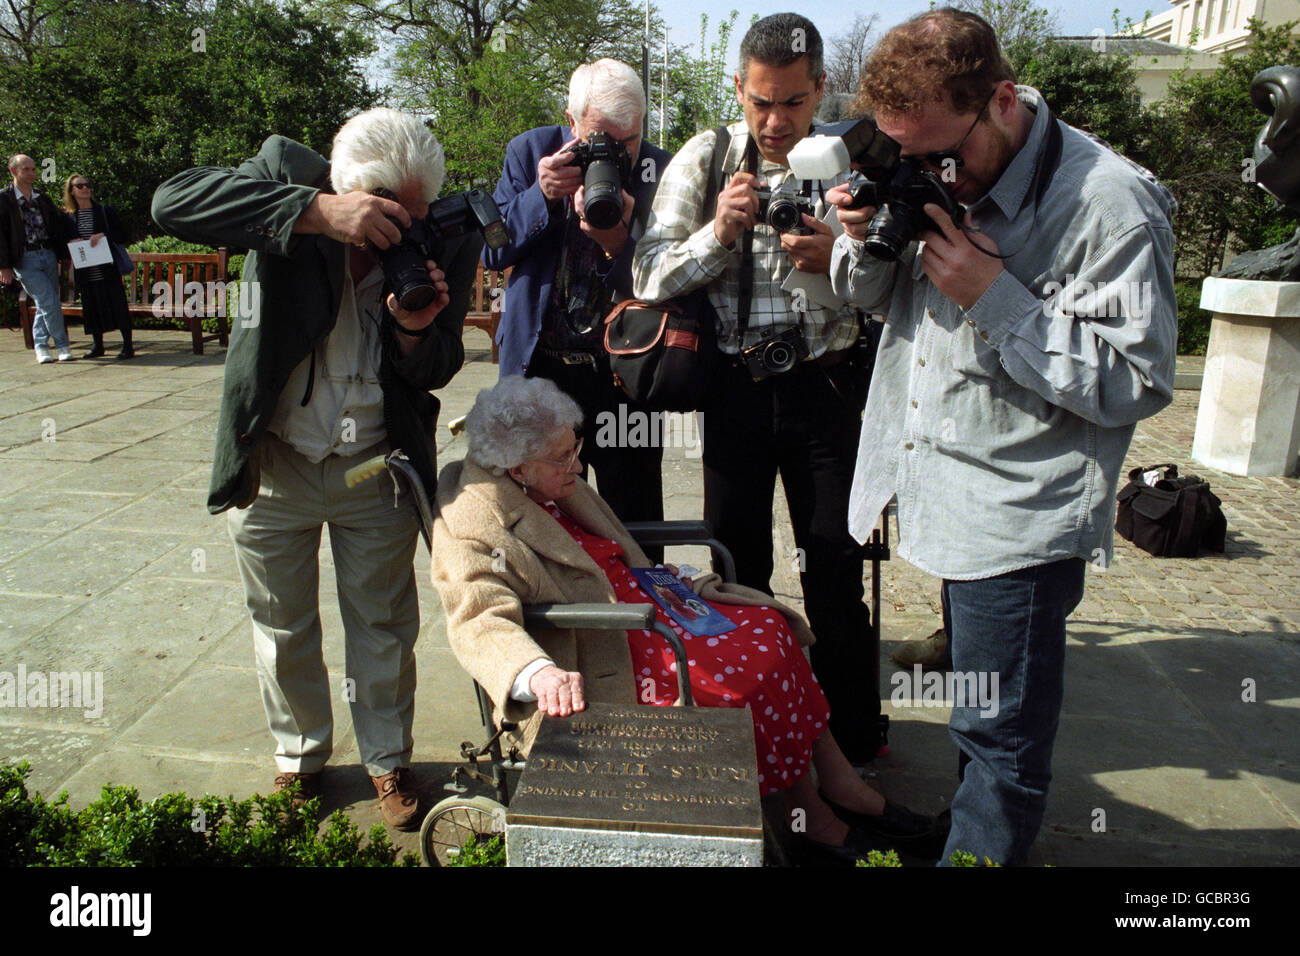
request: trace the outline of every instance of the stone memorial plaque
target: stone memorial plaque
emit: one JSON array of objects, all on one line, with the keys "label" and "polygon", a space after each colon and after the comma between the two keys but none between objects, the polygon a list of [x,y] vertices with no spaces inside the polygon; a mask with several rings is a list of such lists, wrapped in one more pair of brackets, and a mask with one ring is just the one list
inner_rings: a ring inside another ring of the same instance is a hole
[{"label": "stone memorial plaque", "polygon": [[757,865],[761,864],[762,824],[751,713],[746,709],[592,705],[573,717],[544,719],[507,812],[507,853],[509,865]]}]

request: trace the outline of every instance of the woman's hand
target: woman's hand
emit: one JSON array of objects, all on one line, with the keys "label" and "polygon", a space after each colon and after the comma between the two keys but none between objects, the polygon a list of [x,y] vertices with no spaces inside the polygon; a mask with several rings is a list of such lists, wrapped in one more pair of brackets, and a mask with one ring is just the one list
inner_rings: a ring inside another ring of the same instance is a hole
[{"label": "woman's hand", "polygon": [[96,246],[104,237],[104,233],[94,233],[89,237],[89,241],[92,248]]},{"label": "woman's hand", "polygon": [[536,695],[539,710],[550,716],[566,716],[585,709],[584,686],[581,674],[574,672],[566,672],[553,665],[548,665],[537,671],[529,681],[530,690]]}]

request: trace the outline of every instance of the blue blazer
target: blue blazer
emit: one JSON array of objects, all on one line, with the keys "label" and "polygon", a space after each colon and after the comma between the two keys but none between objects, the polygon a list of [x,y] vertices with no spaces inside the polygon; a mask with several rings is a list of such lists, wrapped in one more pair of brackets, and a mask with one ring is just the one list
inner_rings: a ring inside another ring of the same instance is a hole
[{"label": "blue blazer", "polygon": [[[573,136],[567,125],[536,128],[517,136],[508,144],[502,176],[494,192],[512,241],[500,249],[483,248],[482,261],[488,269],[513,268],[505,293],[504,308],[497,335],[500,376],[523,374],[537,342],[544,311],[551,294],[564,234],[564,223],[572,207],[568,197],[552,212],[536,181],[539,160],[558,151]],[[633,240],[640,237],[638,222],[647,215],[657,183],[672,154],[643,141],[632,174],[631,192],[636,204],[633,220]],[[631,265],[636,241],[629,242],[601,275],[616,301],[631,297],[632,280]]]}]

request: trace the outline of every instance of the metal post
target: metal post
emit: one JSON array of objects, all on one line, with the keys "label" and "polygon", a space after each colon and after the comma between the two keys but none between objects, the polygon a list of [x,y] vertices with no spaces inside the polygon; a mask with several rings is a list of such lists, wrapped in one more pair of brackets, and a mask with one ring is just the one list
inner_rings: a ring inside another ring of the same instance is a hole
[{"label": "metal post", "polygon": [[642,61],[641,72],[647,107],[643,115],[642,134],[643,143],[649,139],[649,105],[651,101],[651,95],[649,75],[649,33],[650,21],[649,0],[646,0],[645,9],[645,29],[642,47]]},{"label": "metal post", "polygon": [[668,63],[668,29],[665,25],[664,48],[664,57],[662,73],[661,94],[661,120],[659,140],[659,146],[663,149],[665,140],[666,116],[667,67]]}]

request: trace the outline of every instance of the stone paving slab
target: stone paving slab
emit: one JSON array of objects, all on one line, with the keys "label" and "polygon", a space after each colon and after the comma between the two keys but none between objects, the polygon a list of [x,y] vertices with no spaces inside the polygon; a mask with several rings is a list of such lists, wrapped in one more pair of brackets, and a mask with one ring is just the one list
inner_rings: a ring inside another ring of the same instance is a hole
[{"label": "stone paving slab", "polygon": [[[271,786],[273,743],[262,717],[248,620],[224,518],[206,514],[205,500],[224,349],[193,357],[183,333],[139,332],[136,360],[37,365],[13,332],[0,337],[0,669],[102,670],[105,715],[91,721],[73,709],[0,709],[0,757],[33,761],[33,786],[49,795],[67,787],[75,806],[93,800],[105,782],[131,783],[147,798],[173,789],[244,797]],[[1086,598],[1071,620],[1064,706],[1051,801],[1033,861],[1057,864],[1271,864],[1300,862],[1300,781],[1295,758],[1300,698],[1300,485],[1295,479],[1235,478],[1189,460],[1198,393],[1182,390],[1168,410],[1139,425],[1128,466],[1169,461],[1210,479],[1230,522],[1226,554],[1157,561],[1120,540],[1110,566],[1090,568]],[[948,710],[891,703],[892,649],[928,636],[938,624],[938,582],[896,557],[882,567],[882,692],[893,721],[892,754],[877,761],[872,782],[890,797],[931,813],[945,807],[955,787],[955,753],[946,728]],[[482,738],[470,684],[447,647],[440,604],[428,580],[430,557],[420,548],[416,560],[422,623],[417,649],[416,766],[430,804],[440,798],[461,740]],[[327,772],[325,810],[344,809],[363,830],[380,819],[372,788],[359,761],[346,705],[335,707],[335,755]],[[464,456],[464,442],[444,427],[497,379],[482,334],[466,332],[467,365],[445,390],[438,440],[441,464]],[[665,450],[665,512],[669,518],[698,518],[701,509],[699,448],[676,447]],[[343,676],[343,646],[327,531],[320,552],[324,655],[334,686]],[[780,490],[774,505],[777,594],[799,605],[786,503]],[[696,549],[670,549],[669,559],[705,565],[707,558]],[[54,418],[55,441],[41,441],[41,419]],[[1179,358],[1182,385],[1200,366]],[[393,834],[399,847],[415,848],[415,834]],[[1246,679],[1253,680],[1254,702],[1241,700]]]}]

